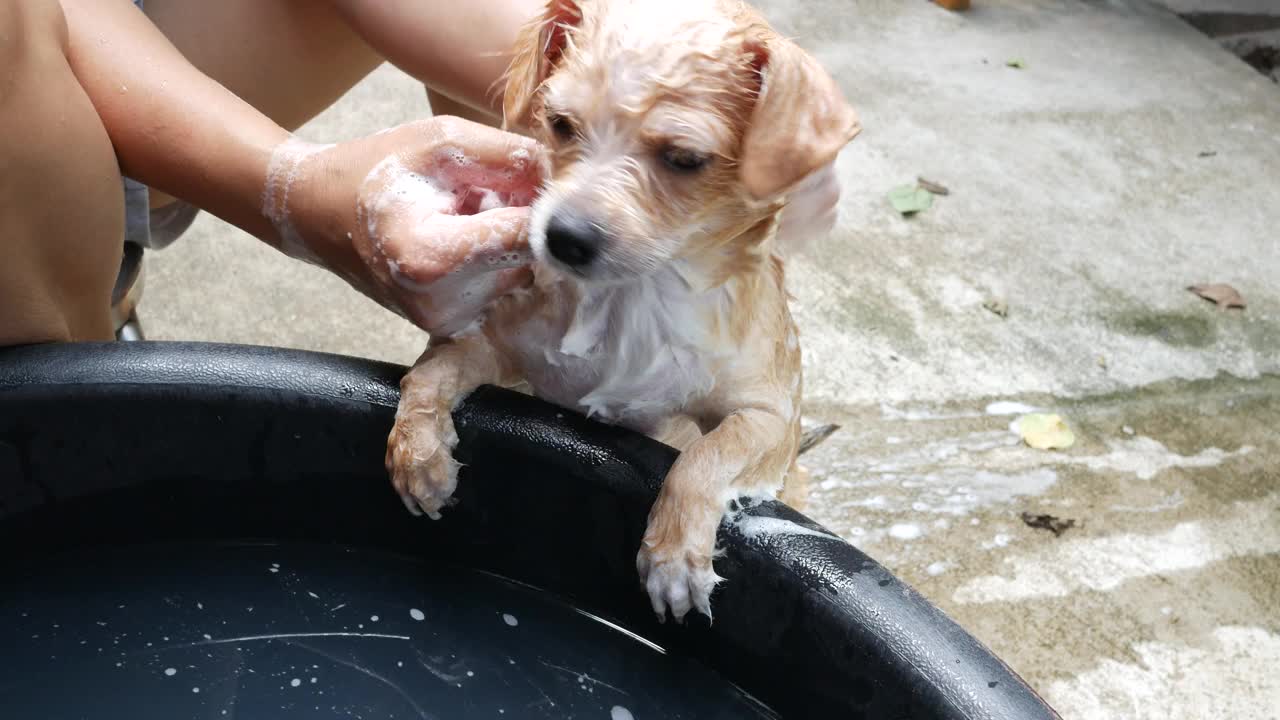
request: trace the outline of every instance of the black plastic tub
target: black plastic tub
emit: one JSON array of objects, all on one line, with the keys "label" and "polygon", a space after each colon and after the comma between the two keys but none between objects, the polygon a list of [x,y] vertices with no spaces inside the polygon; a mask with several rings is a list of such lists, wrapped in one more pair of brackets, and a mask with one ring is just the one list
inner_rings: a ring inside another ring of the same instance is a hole
[{"label": "black plastic tub", "polygon": [[870,558],[787,507],[772,502],[748,508],[749,537],[735,523],[722,525],[714,624],[699,617],[682,626],[657,624],[636,578],[634,559],[649,507],[676,452],[663,445],[508,391],[484,387],[456,412],[463,470],[456,505],[439,522],[409,516],[389,485],[381,463],[404,368],[346,357],[255,347],[178,343],[124,343],[25,347],[0,350],[0,620],[0,715],[14,720],[76,718],[635,718],[1002,718],[1026,720],[1058,717],[1012,671],[951,620]]}]

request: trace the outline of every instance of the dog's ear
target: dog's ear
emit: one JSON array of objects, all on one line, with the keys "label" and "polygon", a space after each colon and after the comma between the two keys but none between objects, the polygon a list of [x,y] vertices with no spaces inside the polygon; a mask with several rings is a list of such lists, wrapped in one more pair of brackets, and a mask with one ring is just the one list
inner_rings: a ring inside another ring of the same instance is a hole
[{"label": "dog's ear", "polygon": [[503,103],[504,128],[510,130],[527,129],[534,97],[565,49],[569,30],[580,23],[582,16],[578,0],[548,0],[545,10],[539,18],[522,29],[518,36],[511,63],[506,73]]},{"label": "dog's ear", "polygon": [[846,101],[836,83],[814,58],[796,45],[768,30],[749,35],[744,47],[759,77],[760,84],[742,141],[739,160],[739,175],[747,190],[755,200],[769,199],[789,189],[813,171],[832,161],[838,153],[861,129],[857,114]]}]

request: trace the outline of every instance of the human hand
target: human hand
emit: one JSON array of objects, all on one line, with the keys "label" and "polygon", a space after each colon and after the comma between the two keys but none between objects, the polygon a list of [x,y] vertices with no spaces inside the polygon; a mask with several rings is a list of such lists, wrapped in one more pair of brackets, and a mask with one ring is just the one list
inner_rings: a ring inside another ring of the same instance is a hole
[{"label": "human hand", "polygon": [[364,293],[436,335],[450,335],[465,329],[493,299],[529,281],[531,255],[527,247],[528,208],[542,179],[542,149],[532,140],[454,117],[434,117],[338,145],[316,146],[289,139],[275,150],[268,172],[262,210],[281,236],[280,249],[289,255],[328,267]]}]

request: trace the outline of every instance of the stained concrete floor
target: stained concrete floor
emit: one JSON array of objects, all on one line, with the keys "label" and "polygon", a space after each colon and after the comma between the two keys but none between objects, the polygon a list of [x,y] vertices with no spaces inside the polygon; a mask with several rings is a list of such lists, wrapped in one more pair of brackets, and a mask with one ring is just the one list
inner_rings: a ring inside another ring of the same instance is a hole
[{"label": "stained concrete floor", "polygon": [[[868,128],[838,164],[846,192],[838,231],[794,262],[789,273],[806,352],[807,415],[843,428],[806,458],[815,475],[810,514],[887,564],[989,645],[1070,720],[1200,720],[1280,717],[1280,345],[1280,89],[1165,10],[1136,0],[976,0],[970,13],[952,14],[921,0],[770,0],[760,4],[776,25],[813,50],[840,80]],[[152,338],[218,340],[299,347],[411,362],[424,346],[422,335],[318,270],[288,260],[207,216],[173,248],[150,255],[142,318]],[[422,88],[391,68],[382,68],[301,133],[314,141],[352,137],[428,114]],[[1008,427],[1018,413],[1032,407],[1061,413],[1079,439],[1066,451],[1032,451]],[[884,193],[921,175],[953,190],[920,216],[904,220],[889,208]],[[1248,298],[1247,310],[1221,311],[1183,289],[1200,282],[1230,282]],[[1024,510],[1076,521],[1061,537],[1023,523]],[[1007,319],[983,308],[993,299],[1008,304]]]}]

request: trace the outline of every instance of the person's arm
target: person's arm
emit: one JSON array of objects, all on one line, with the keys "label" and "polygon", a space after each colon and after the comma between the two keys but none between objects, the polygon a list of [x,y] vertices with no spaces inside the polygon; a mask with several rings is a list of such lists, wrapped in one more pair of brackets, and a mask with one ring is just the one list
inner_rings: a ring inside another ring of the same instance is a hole
[{"label": "person's arm", "polygon": [[496,118],[501,118],[502,99],[500,81],[507,68],[518,32],[545,8],[546,0],[479,0],[446,2],[439,0],[328,0],[366,42],[395,65],[453,101],[481,110]]},{"label": "person's arm", "polygon": [[279,242],[273,227],[261,212],[263,181],[273,149],[289,137],[289,133],[189,64],[129,0],[62,0],[69,33],[69,63],[105,125],[124,174],[197,205],[260,238]]},{"label": "person's arm", "polygon": [[[526,279],[525,230],[529,203],[541,177],[540,149],[530,140],[457,119],[436,118],[333,146],[310,145],[292,138],[288,132],[193,67],[128,0],[62,0],[69,32],[69,63],[106,127],[124,174],[209,211],[295,257],[321,263],[370,296],[433,332],[456,332],[493,297]],[[481,188],[498,192],[485,194],[487,211],[477,212]]]}]

